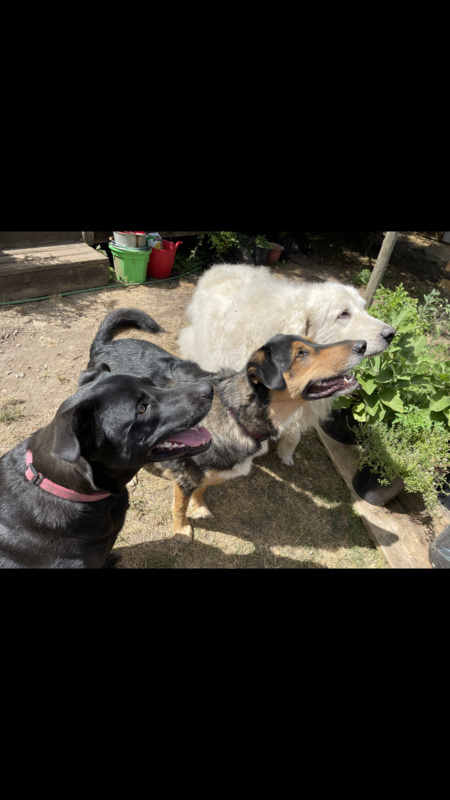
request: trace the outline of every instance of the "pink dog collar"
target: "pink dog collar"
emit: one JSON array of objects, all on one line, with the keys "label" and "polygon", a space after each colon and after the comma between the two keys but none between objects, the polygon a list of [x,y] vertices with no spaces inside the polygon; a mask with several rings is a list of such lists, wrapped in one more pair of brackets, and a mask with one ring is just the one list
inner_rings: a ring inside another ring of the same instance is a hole
[{"label": "pink dog collar", "polygon": [[34,468],[32,451],[28,450],[26,456],[26,470],[25,475],[28,480],[45,491],[63,499],[78,502],[93,502],[105,499],[111,496],[111,493],[95,493],[91,495],[80,494],[64,487],[59,486],[47,479]]}]

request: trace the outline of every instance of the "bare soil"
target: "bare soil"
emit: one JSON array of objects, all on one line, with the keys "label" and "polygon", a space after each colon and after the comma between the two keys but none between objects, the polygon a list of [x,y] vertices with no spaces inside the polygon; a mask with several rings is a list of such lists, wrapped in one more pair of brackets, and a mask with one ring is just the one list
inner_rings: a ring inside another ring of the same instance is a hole
[{"label": "bare soil", "polygon": [[[394,290],[401,282],[410,294],[420,300],[434,289],[438,289],[445,296],[444,290],[440,289],[439,284],[443,276],[446,264],[450,259],[450,246],[437,243],[412,232],[401,232],[383,280],[383,286]],[[351,282],[353,276],[365,269],[372,270],[383,242],[383,234],[378,235],[366,256],[364,255],[358,235],[347,232],[314,232],[308,235],[309,249],[307,256],[295,256],[292,260],[310,274],[309,280],[321,279],[320,271],[330,271],[339,280]],[[435,255],[436,251],[440,251],[440,258]]]}]

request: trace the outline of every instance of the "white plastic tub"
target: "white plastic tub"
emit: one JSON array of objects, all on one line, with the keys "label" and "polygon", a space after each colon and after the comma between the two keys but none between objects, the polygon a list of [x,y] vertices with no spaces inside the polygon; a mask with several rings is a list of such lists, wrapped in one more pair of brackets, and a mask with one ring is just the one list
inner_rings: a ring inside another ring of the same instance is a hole
[{"label": "white plastic tub", "polygon": [[138,248],[147,248],[147,241],[146,234],[136,234],[129,232],[118,232],[114,231],[114,239],[117,244],[125,247]]}]

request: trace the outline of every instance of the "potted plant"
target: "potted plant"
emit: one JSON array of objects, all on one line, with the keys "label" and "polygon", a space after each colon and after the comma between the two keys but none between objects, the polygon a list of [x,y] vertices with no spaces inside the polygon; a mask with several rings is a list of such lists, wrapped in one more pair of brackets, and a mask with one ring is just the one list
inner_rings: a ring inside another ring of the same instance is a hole
[{"label": "potted plant", "polygon": [[274,245],[262,234],[258,234],[255,238],[255,242],[253,254],[255,266],[267,265],[270,251],[274,249]]},{"label": "potted plant", "polygon": [[270,242],[272,249],[269,253],[268,263],[269,265],[278,263],[283,252],[284,248],[283,246],[273,242]]},{"label": "potted plant", "polygon": [[374,505],[384,505],[396,497],[404,489],[409,493],[421,492],[427,509],[434,509],[438,504],[437,491],[442,471],[448,470],[450,463],[450,451],[448,443],[448,432],[442,422],[435,422],[423,415],[419,409],[410,407],[403,415],[399,415],[390,426],[381,420],[360,427],[357,433],[358,444],[356,461],[358,469],[353,481],[353,487],[361,498]]},{"label": "potted plant", "polygon": [[284,248],[281,253],[279,260],[281,261],[289,261],[291,251],[295,243],[294,238],[285,231],[279,232],[277,237],[275,237],[273,241]]}]

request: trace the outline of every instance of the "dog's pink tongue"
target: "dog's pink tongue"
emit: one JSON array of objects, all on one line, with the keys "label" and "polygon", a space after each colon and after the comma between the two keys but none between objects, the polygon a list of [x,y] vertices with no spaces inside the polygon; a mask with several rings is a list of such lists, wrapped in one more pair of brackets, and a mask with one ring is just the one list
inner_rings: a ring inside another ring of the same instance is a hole
[{"label": "dog's pink tongue", "polygon": [[184,444],[190,447],[199,447],[204,441],[208,442],[212,439],[211,435],[207,429],[203,427],[196,429],[190,429],[171,438],[167,439],[167,442],[173,443]]}]

